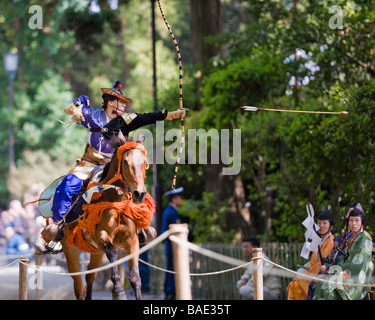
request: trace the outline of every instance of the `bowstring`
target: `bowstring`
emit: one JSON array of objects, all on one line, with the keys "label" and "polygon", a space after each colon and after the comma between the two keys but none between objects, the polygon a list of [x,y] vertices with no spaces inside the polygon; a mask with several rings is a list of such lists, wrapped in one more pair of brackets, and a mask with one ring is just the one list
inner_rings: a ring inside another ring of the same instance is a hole
[{"label": "bowstring", "polygon": [[[179,107],[180,111],[183,107],[182,88],[182,61],[179,47],[176,39],[169,24],[166,19],[160,0],[157,0],[160,11],[165,24],[170,34],[172,39],[175,46],[175,49],[177,53],[179,69]],[[181,125],[181,142],[173,175],[172,182],[172,189],[175,190],[175,189],[177,174],[181,157],[183,150],[185,138],[184,133],[184,122],[183,117],[180,117]]]}]

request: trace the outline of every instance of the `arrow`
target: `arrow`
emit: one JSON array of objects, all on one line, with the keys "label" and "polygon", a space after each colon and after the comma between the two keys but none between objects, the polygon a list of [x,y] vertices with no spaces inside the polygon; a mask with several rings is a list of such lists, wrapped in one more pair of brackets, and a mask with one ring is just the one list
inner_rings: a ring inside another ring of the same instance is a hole
[{"label": "arrow", "polygon": [[333,112],[323,111],[314,111],[294,110],[278,109],[262,108],[250,106],[242,106],[241,108],[245,110],[246,111],[269,111],[284,112],[301,113],[320,114],[332,114],[341,115],[345,116],[348,115],[348,111]]}]

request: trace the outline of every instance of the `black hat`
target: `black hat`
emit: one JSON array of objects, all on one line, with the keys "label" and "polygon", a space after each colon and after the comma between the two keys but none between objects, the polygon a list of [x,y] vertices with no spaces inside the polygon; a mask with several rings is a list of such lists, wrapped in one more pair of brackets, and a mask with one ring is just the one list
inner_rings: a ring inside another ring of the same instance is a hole
[{"label": "black hat", "polygon": [[346,216],[346,219],[349,220],[349,217],[352,216],[360,216],[362,219],[362,224],[365,225],[366,221],[366,217],[363,209],[360,203],[354,203],[349,209]]},{"label": "black hat", "polygon": [[324,209],[320,215],[318,216],[317,221],[322,220],[328,220],[330,222],[330,226],[333,226],[334,224],[332,216],[329,210],[325,209]]}]

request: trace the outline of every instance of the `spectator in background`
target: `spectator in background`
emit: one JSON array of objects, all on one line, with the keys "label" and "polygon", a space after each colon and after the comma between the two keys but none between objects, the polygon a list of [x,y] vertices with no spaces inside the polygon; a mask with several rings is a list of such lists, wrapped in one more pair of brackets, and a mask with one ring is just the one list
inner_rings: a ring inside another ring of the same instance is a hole
[{"label": "spectator in background", "polygon": [[32,184],[24,195],[24,200],[23,198],[25,205],[26,215],[29,219],[34,220],[40,215],[40,212],[38,206],[38,200],[45,187],[43,183],[39,182],[40,183],[36,183]]},{"label": "spectator in background", "polygon": [[39,199],[42,192],[44,191],[45,187],[42,182],[32,184],[24,195],[25,212],[25,216],[28,222],[27,227],[27,233],[26,238],[29,244],[35,245],[36,243],[40,242],[40,235],[41,229],[40,231],[41,222],[45,227],[45,219],[40,215],[39,206]]},{"label": "spectator in background", "polygon": [[[263,261],[263,296],[264,300],[276,300],[280,299],[281,289],[281,282],[279,277],[275,275],[272,275],[272,271],[275,269],[273,265],[266,261]],[[236,286],[242,298],[246,300],[254,300],[254,289],[253,268],[253,264],[250,265],[242,276],[240,280],[238,281]],[[253,248],[260,248],[260,243],[258,239],[254,237],[250,237],[243,240],[243,252],[246,259],[250,260],[252,257],[252,252]],[[263,257],[270,260],[264,253]]]},{"label": "spectator in background", "polygon": [[8,213],[6,212],[8,211],[2,210],[0,208],[0,255],[6,254],[5,253],[5,249],[6,241],[4,236],[5,226],[5,218]]},{"label": "spectator in background", "polygon": [[10,213],[6,210],[5,210],[1,212],[0,223],[0,237],[4,238],[4,232],[6,227],[11,226],[11,217]]},{"label": "spectator in background", "polygon": [[[162,220],[161,233],[163,233],[169,229],[169,224],[179,224],[183,222],[183,220],[178,211],[177,208],[182,205],[183,201],[181,194],[183,190],[183,187],[166,192],[164,196],[168,197],[169,204],[164,211],[162,216]],[[164,284],[165,300],[175,300],[175,287],[174,274],[166,272]],[[173,263],[173,254],[171,241],[167,238],[164,243],[166,256],[167,260],[167,270],[172,271],[174,270]]]},{"label": "spectator in background", "polygon": [[30,248],[28,244],[23,238],[22,236],[15,232],[14,228],[13,228],[9,226],[4,230],[4,236],[7,241],[6,246],[6,251],[5,251],[7,255],[13,255],[26,256],[31,257],[31,253]]},{"label": "spectator in background", "polygon": [[9,226],[13,227],[14,231],[19,234],[23,235],[27,233],[28,223],[26,216],[26,212],[21,203],[19,200],[12,200],[9,205],[9,207],[8,211],[10,215],[10,221]]}]

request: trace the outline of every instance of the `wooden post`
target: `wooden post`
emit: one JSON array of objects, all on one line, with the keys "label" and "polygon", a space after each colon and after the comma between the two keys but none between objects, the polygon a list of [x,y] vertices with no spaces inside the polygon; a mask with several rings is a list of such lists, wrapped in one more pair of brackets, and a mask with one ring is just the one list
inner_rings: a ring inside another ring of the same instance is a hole
[{"label": "wooden post", "polygon": [[[39,270],[37,269],[35,273],[35,278],[36,300],[40,300],[41,291],[42,287],[42,281],[43,273]],[[38,254],[34,256],[35,258],[35,265],[39,268],[41,267],[42,263],[42,255]]]},{"label": "wooden post", "polygon": [[19,265],[19,300],[27,300],[27,277],[28,269],[27,265],[23,264],[29,262],[29,259],[26,257],[20,257],[19,260],[20,260]]},{"label": "wooden post", "polygon": [[[189,249],[188,248],[173,241],[172,242],[173,255],[173,259],[175,275],[176,300],[192,300],[190,277]],[[168,228],[174,228],[177,232],[173,234],[181,240],[188,241],[188,224],[171,224]]]},{"label": "wooden post", "polygon": [[254,270],[254,300],[263,300],[263,255],[262,248],[253,248],[252,253],[252,258]]}]

